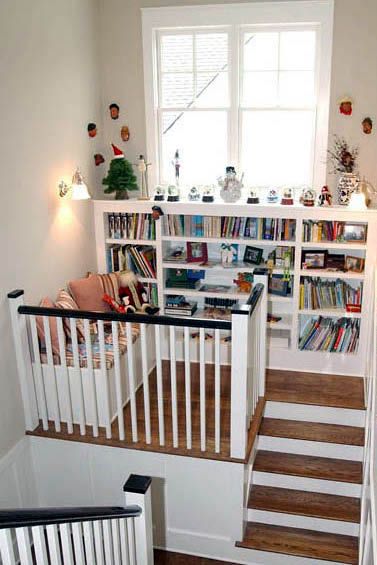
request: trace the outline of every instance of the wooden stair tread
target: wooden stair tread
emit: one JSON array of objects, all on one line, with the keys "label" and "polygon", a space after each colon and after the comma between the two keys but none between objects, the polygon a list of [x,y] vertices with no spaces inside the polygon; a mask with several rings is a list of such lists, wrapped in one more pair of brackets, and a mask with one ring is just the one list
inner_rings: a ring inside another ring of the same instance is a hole
[{"label": "wooden stair tread", "polygon": [[257,485],[253,485],[250,491],[248,503],[248,508],[252,509],[313,517],[331,520],[337,520],[346,522],[359,523],[360,519],[360,500],[356,498],[314,492],[310,492],[281,488]]},{"label": "wooden stair tread", "polygon": [[362,378],[336,375],[329,375],[292,371],[270,370],[266,373],[266,400],[284,402],[353,409],[365,409],[364,398],[364,387]]},{"label": "wooden stair tread", "polygon": [[310,422],[299,421],[271,418],[263,418],[259,433],[260,435],[320,442],[333,443],[358,446],[364,446],[364,429],[360,427]]},{"label": "wooden stair tread", "polygon": [[362,464],[361,462],[294,454],[283,453],[272,451],[261,450],[257,452],[253,468],[254,471],[292,475],[327,480],[361,484],[362,480]]},{"label": "wooden stair tread", "polygon": [[250,522],[246,525],[244,540],[236,543],[237,547],[310,558],[357,565],[358,561],[358,538],[344,535],[287,527]]}]

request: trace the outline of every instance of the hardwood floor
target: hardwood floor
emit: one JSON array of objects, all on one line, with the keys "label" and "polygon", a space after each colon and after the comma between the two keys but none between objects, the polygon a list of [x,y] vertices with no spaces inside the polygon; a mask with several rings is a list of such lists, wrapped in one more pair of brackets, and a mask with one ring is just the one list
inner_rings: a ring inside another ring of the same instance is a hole
[{"label": "hardwood floor", "polygon": [[249,429],[247,455],[245,460],[234,459],[230,458],[230,366],[221,366],[220,415],[220,453],[215,453],[215,390],[214,365],[206,365],[206,451],[201,451],[200,424],[200,390],[199,367],[197,363],[191,365],[191,408],[192,430],[192,449],[187,449],[184,363],[177,362],[178,443],[178,448],[173,447],[172,405],[171,392],[170,366],[168,362],[163,362],[163,378],[165,445],[160,445],[159,435],[157,381],[155,370],[151,374],[149,379],[151,426],[151,444],[146,444],[144,409],[144,396],[143,385],[137,390],[136,397],[138,440],[135,444],[132,440],[130,403],[124,409],[125,440],[119,440],[118,422],[116,418],[112,425],[112,438],[107,440],[104,428],[99,428],[99,437],[93,437],[92,427],[86,426],[86,435],[81,435],[79,425],[74,425],[74,433],[69,435],[66,424],[62,424],[62,431],[57,433],[53,422],[49,422],[49,429],[44,431],[41,422],[36,430],[27,433],[32,435],[127,448],[218,460],[244,462],[248,457],[259,429],[263,414],[264,406],[264,399],[260,399],[256,411],[255,418]]},{"label": "hardwood floor", "polygon": [[365,409],[364,396],[364,387],[363,378],[334,375],[328,375],[312,373],[274,370],[267,370],[266,385],[266,400],[335,407],[354,409]]},{"label": "hardwood floor", "polygon": [[249,522],[247,525],[244,540],[237,543],[238,547],[270,552],[279,553],[316,559],[321,560],[326,560],[354,565],[358,564],[358,538],[350,536],[280,526],[263,524]]},{"label": "hardwood floor", "polygon": [[160,550],[154,550],[154,564],[157,565],[224,565],[224,563],[228,563],[230,565],[236,565],[235,563],[226,561],[221,561],[203,558],[203,557],[192,556],[184,554],[168,552]]},{"label": "hardwood floor", "polygon": [[293,439],[298,439],[310,441],[341,444],[359,446],[364,446],[364,429],[359,427],[320,423],[289,420],[270,418],[263,418],[259,432],[260,435]]}]

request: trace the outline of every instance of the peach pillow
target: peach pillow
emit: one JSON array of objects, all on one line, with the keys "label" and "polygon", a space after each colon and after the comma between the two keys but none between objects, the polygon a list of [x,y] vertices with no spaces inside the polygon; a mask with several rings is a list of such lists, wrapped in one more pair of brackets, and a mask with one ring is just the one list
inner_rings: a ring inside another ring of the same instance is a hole
[{"label": "peach pillow", "polygon": [[[57,326],[56,317],[49,317],[51,344],[53,353],[59,355],[59,344]],[[38,336],[40,340],[41,344],[45,345],[45,334],[43,320],[43,316],[37,316],[36,320]],[[50,298],[46,297],[41,300],[39,307],[52,308],[57,308]]]},{"label": "peach pillow", "polygon": [[99,275],[91,275],[90,277],[74,280],[69,282],[68,285],[69,290],[73,298],[77,304],[80,310],[99,312],[110,312],[111,310],[110,306],[103,302],[103,287]]}]

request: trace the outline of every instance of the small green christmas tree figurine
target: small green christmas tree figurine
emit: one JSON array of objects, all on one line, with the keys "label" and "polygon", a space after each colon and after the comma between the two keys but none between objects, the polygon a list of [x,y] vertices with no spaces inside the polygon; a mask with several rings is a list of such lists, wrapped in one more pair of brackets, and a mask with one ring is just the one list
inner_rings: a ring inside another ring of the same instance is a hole
[{"label": "small green christmas tree figurine", "polygon": [[115,192],[115,199],[129,199],[128,191],[138,190],[137,180],[130,162],[126,160],[123,153],[119,148],[112,144],[112,146],[114,153],[114,158],[111,160],[109,170],[107,176],[103,179],[102,184],[108,187],[104,191],[106,194]]}]

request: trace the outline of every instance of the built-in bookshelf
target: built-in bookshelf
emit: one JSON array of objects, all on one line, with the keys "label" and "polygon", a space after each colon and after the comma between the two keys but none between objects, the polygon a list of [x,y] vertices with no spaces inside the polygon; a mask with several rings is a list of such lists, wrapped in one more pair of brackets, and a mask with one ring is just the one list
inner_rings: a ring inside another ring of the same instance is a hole
[{"label": "built-in bookshelf", "polygon": [[[141,281],[151,289],[162,314],[166,306],[168,314],[199,317],[229,317],[230,304],[245,302],[255,269],[268,269],[268,338],[270,366],[306,370],[317,368],[345,374],[358,374],[364,349],[364,332],[370,313],[363,306],[369,301],[376,243],[376,212],[357,212],[342,208],[309,208],[297,206],[189,203],[160,203],[163,214],[159,220],[153,220],[151,214],[152,202],[132,201],[120,202],[94,202],[99,271],[129,268],[138,274]],[[224,246],[233,257],[224,260]]]}]

